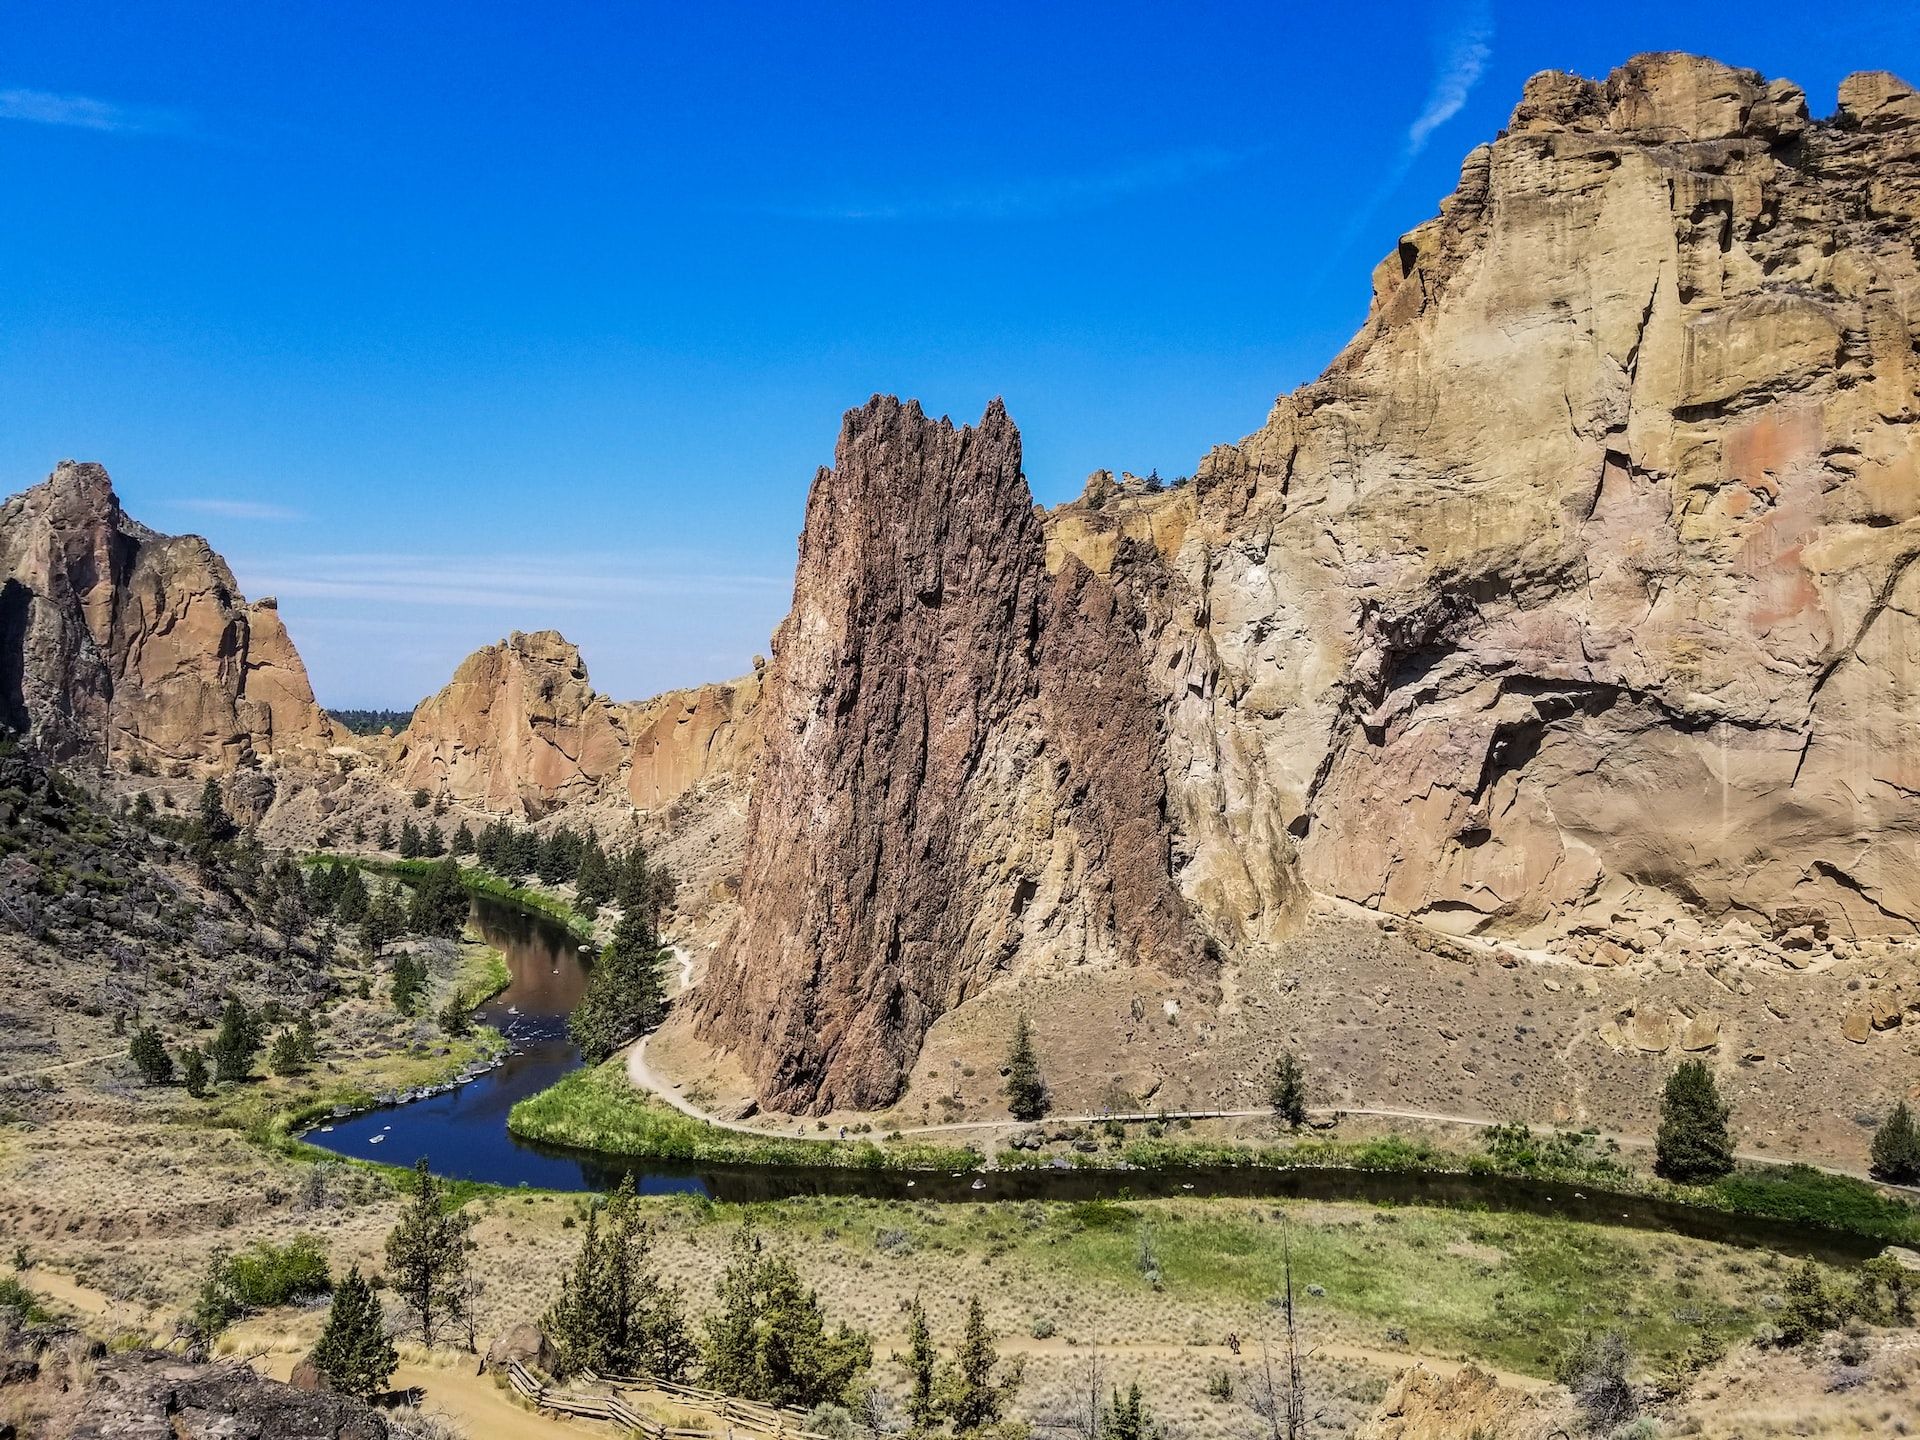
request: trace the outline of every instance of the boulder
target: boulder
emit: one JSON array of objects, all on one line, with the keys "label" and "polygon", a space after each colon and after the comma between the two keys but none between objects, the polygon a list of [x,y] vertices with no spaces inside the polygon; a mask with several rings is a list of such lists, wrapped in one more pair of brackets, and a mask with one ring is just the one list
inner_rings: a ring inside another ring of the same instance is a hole
[{"label": "boulder", "polygon": [[551,1373],[553,1354],[550,1345],[540,1328],[532,1323],[522,1323],[496,1337],[489,1346],[484,1358],[485,1368],[490,1371],[501,1370],[513,1362],[546,1373]]}]

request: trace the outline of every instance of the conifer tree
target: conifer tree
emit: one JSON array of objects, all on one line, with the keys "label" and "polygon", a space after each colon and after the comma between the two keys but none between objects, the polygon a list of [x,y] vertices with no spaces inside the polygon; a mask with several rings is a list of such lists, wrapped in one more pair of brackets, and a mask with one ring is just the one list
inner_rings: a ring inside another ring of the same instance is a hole
[{"label": "conifer tree", "polygon": [[384,1391],[399,1361],[385,1329],[384,1308],[356,1264],[334,1292],[325,1325],[311,1356],[333,1392],[366,1399]]},{"label": "conifer tree", "polygon": [[663,1285],[647,1263],[651,1243],[640,1217],[630,1174],[610,1199],[589,1209],[581,1249],[571,1273],[562,1277],[562,1292],[543,1320],[543,1330],[555,1348],[557,1373],[564,1376],[586,1369],[612,1375],[644,1375],[676,1382],[684,1378],[694,1354],[679,1287]]},{"label": "conifer tree", "polygon": [[1016,1356],[1003,1370],[985,1318],[982,1304],[977,1294],[971,1297],[962,1340],[944,1377],[943,1408],[957,1436],[971,1435],[1003,1420],[1007,1406],[1023,1378],[1024,1364]]},{"label": "conifer tree", "polygon": [[307,1066],[297,1032],[290,1028],[279,1032],[275,1037],[269,1051],[268,1064],[275,1074],[289,1076],[302,1072]]},{"label": "conifer tree", "polygon": [[629,1041],[660,1023],[666,1008],[663,959],[643,919],[624,913],[610,942],[590,970],[584,995],[569,1017],[569,1031],[590,1063],[605,1059]]},{"label": "conifer tree", "polygon": [[216,778],[209,776],[204,783],[199,800],[196,822],[197,838],[209,844],[222,844],[233,838],[236,829],[225,808],[219,784]]},{"label": "conifer tree", "polygon": [[208,1067],[204,1054],[198,1046],[190,1046],[182,1052],[182,1073],[183,1083],[189,1095],[195,1098],[203,1098],[207,1093],[209,1081]]},{"label": "conifer tree", "polygon": [[223,1011],[221,1024],[211,1045],[216,1077],[221,1082],[236,1082],[246,1079],[262,1042],[260,1023],[237,997],[229,999]]},{"label": "conifer tree", "polygon": [[817,1294],[804,1286],[791,1259],[783,1254],[768,1257],[761,1276],[764,1312],[758,1368],[764,1387],[757,1397],[771,1404],[809,1409],[818,1404],[843,1402],[852,1381],[871,1364],[871,1340],[865,1333],[852,1330],[843,1323],[830,1334]]},{"label": "conifer tree", "polygon": [[164,1085],[172,1082],[174,1067],[156,1028],[149,1024],[138,1029],[128,1051],[147,1085]]},{"label": "conifer tree", "polygon": [[426,858],[438,859],[447,853],[445,836],[437,821],[431,821],[422,837],[421,852]]},{"label": "conifer tree", "polygon": [[939,1423],[940,1409],[936,1386],[938,1358],[925,1310],[917,1294],[910,1305],[907,1338],[908,1350],[903,1365],[907,1378],[906,1412],[914,1431],[932,1431]]},{"label": "conifer tree", "polygon": [[1731,1110],[1721,1099],[1712,1072],[1703,1060],[1682,1061],[1670,1077],[1665,1088],[1656,1140],[1656,1171],[1665,1178],[1685,1185],[1713,1182],[1733,1169],[1732,1143],[1728,1127]]},{"label": "conifer tree", "polygon": [[465,1299],[460,1281],[471,1218],[457,1211],[445,1212],[441,1184],[432,1174],[424,1157],[416,1163],[413,1196],[394,1231],[388,1236],[385,1247],[390,1283],[419,1323],[423,1341],[430,1349],[440,1323],[460,1316]]},{"label": "conifer tree", "polygon": [[402,822],[398,844],[398,853],[401,859],[420,858],[423,846],[423,838],[419,828],[410,818]]},{"label": "conifer tree", "polygon": [[718,1306],[704,1318],[702,1347],[703,1379],[708,1387],[730,1394],[752,1396],[761,1388],[758,1364],[761,1309],[760,1275],[765,1247],[757,1232],[744,1223],[732,1239],[729,1262],[717,1286]]},{"label": "conifer tree", "polygon": [[1037,1120],[1044,1116],[1048,1107],[1048,1096],[1032,1040],[1031,1029],[1023,1012],[1017,1018],[1005,1074],[1005,1090],[1010,1111],[1016,1119],[1028,1122]]},{"label": "conifer tree", "polygon": [[1871,1171],[1875,1177],[1888,1183],[1906,1185],[1920,1184],[1920,1138],[1909,1105],[1902,1099],[1876,1131],[1871,1148]]},{"label": "conifer tree", "polygon": [[467,821],[462,820],[455,832],[450,843],[450,851],[456,857],[474,854],[476,849],[475,837]]},{"label": "conifer tree", "polygon": [[394,837],[390,820],[383,817],[375,835],[375,844],[377,849],[382,852],[391,851],[394,847]]},{"label": "conifer tree", "polygon": [[1143,1400],[1139,1384],[1134,1381],[1124,1399],[1116,1387],[1111,1403],[1101,1417],[1100,1440],[1158,1440],[1160,1429]]},{"label": "conifer tree", "polygon": [[580,860],[575,879],[577,901],[581,909],[591,914],[613,897],[613,878],[607,857],[595,836],[590,833],[582,847]]},{"label": "conifer tree", "polygon": [[1298,1060],[1290,1050],[1282,1053],[1276,1061],[1269,1082],[1269,1101],[1277,1120],[1296,1130],[1307,1122],[1306,1088],[1304,1074]]},{"label": "conifer tree", "polygon": [[369,894],[360,869],[356,866],[349,866],[342,877],[334,904],[335,914],[342,925],[350,926],[358,924],[364,917],[369,905]]}]

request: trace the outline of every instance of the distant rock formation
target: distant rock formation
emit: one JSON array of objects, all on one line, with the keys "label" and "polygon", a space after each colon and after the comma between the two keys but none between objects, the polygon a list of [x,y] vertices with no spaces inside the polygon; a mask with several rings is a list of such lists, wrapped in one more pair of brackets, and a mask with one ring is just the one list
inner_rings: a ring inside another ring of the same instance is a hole
[{"label": "distant rock formation", "polygon": [[569,801],[597,796],[619,773],[626,751],[609,702],[593,690],[578,649],[553,630],[526,634],[518,632],[467,657],[446,687],[417,706],[396,764],[398,783],[408,788],[420,787],[496,811],[539,814]]},{"label": "distant rock formation", "polygon": [[271,599],[248,605],[224,561],[198,536],[161,536],[124,515],[104,468],[62,461],[48,480],[0,505],[0,726],[28,737],[58,760],[82,756],[115,766],[227,770],[331,744],[334,731],[314,699],[305,670]]},{"label": "distant rock formation", "polygon": [[615,702],[594,691],[577,647],[555,631],[516,633],[467,657],[446,687],[419,705],[391,763],[397,783],[495,811],[536,817],[575,804],[622,798],[641,810],[663,808],[714,773],[749,774],[758,678],[669,692],[642,702]]},{"label": "distant rock formation", "polygon": [[1141,962],[1179,973],[1203,964],[1200,940],[1173,885],[1154,709],[1118,596],[1075,561],[1048,576],[1044,532],[1022,474],[1019,435],[997,401],[975,429],[927,419],[917,406],[879,397],[846,415],[833,469],[820,471],[809,498],[791,612],[777,633],[760,709],[763,746],[750,809],[740,923],[700,991],[700,1030],[735,1051],[757,1078],[763,1103],[798,1110],[877,1106],[893,1099],[930,1023],[1005,971],[1024,963]]}]

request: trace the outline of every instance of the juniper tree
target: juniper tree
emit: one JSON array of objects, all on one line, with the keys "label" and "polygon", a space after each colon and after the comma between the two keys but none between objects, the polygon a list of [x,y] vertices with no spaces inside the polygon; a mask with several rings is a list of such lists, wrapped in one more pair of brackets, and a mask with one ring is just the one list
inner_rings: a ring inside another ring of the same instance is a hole
[{"label": "juniper tree", "polygon": [[936,1385],[938,1359],[928,1320],[922,1304],[917,1294],[910,1305],[907,1337],[908,1351],[902,1366],[906,1373],[908,1386],[905,1407],[913,1428],[918,1431],[930,1431],[937,1426],[940,1414]]},{"label": "juniper tree", "polygon": [[1017,1017],[1005,1073],[1005,1091],[1010,1111],[1016,1119],[1029,1122],[1041,1119],[1048,1107],[1048,1095],[1033,1044],[1030,1025],[1023,1012]]},{"label": "juniper tree", "polygon": [[1682,1061],[1666,1082],[1656,1140],[1656,1171],[1665,1178],[1679,1183],[1698,1184],[1710,1182],[1732,1171],[1733,1165],[1732,1143],[1728,1127],[1731,1110],[1721,1099],[1712,1072],[1703,1060]]},{"label": "juniper tree", "polygon": [[1101,1440],[1158,1440],[1160,1433],[1159,1425],[1144,1402],[1138,1382],[1133,1381],[1125,1398],[1115,1387],[1111,1404],[1102,1415],[1100,1428]]},{"label": "juniper tree", "polygon": [[1903,1100],[1898,1103],[1876,1132],[1871,1147],[1871,1170],[1875,1177],[1888,1183],[1907,1185],[1920,1183],[1920,1138],[1909,1105]]},{"label": "juniper tree", "polygon": [[315,1366],[326,1379],[329,1388],[338,1393],[365,1399],[384,1391],[399,1361],[386,1331],[384,1312],[379,1299],[355,1265],[334,1292],[326,1321],[312,1354]]},{"label": "juniper tree", "polygon": [[702,1351],[706,1384],[727,1393],[776,1404],[805,1407],[844,1401],[855,1378],[871,1364],[871,1337],[842,1323],[830,1334],[817,1294],[805,1287],[788,1257],[768,1254],[757,1233],[744,1225],[734,1238],[730,1261],[718,1285],[719,1307],[705,1318]]},{"label": "juniper tree", "polygon": [[418,1321],[424,1344],[431,1348],[438,1325],[447,1319],[458,1318],[465,1298],[459,1281],[472,1217],[445,1209],[442,1188],[424,1158],[416,1163],[412,1198],[384,1245],[390,1284]]},{"label": "juniper tree", "polygon": [[148,1085],[162,1085],[171,1083],[174,1067],[156,1028],[150,1024],[142,1027],[136,1032],[129,1049],[130,1056]]},{"label": "juniper tree", "polygon": [[208,1067],[204,1054],[198,1046],[190,1046],[182,1052],[182,1073],[183,1083],[189,1095],[200,1099],[206,1095],[209,1081]]},{"label": "juniper tree", "polygon": [[277,1075],[288,1076],[299,1073],[305,1069],[307,1064],[298,1033],[292,1029],[284,1029],[276,1035],[269,1050],[268,1065]]},{"label": "juniper tree", "polygon": [[235,1082],[246,1079],[262,1042],[260,1023],[237,997],[229,999],[223,1011],[221,1024],[212,1043],[212,1055],[217,1079],[223,1082]]},{"label": "juniper tree", "polygon": [[962,1337],[943,1379],[942,1409],[957,1436],[970,1435],[1000,1422],[1023,1377],[1024,1367],[1021,1357],[1014,1357],[1003,1369],[984,1316],[983,1307],[978,1294],[971,1296]]},{"label": "juniper tree", "polygon": [[1293,1052],[1287,1050],[1277,1058],[1270,1077],[1268,1091],[1269,1101],[1276,1119],[1294,1129],[1298,1129],[1307,1122],[1306,1088],[1303,1070]]}]

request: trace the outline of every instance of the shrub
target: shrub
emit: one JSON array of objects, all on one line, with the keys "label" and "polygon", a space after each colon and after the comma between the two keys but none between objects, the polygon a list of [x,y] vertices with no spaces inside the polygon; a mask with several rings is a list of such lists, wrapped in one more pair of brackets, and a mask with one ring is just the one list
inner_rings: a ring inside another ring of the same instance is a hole
[{"label": "shrub", "polygon": [[1705,1184],[1728,1174],[1733,1168],[1732,1144],[1728,1126],[1731,1110],[1720,1097],[1712,1072],[1703,1060],[1683,1061],[1670,1076],[1665,1089],[1656,1139],[1656,1171],[1665,1178],[1683,1184]]},{"label": "shrub", "polygon": [[1889,1183],[1908,1185],[1920,1183],[1920,1131],[1916,1128],[1910,1108],[1903,1099],[1877,1130],[1871,1149],[1871,1166],[1874,1177]]}]

